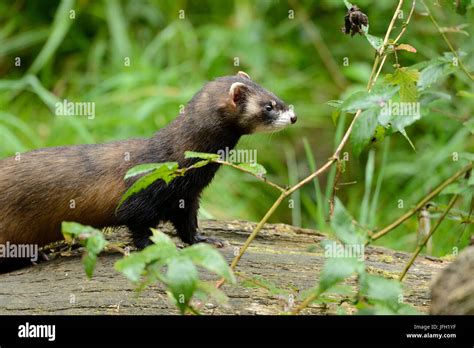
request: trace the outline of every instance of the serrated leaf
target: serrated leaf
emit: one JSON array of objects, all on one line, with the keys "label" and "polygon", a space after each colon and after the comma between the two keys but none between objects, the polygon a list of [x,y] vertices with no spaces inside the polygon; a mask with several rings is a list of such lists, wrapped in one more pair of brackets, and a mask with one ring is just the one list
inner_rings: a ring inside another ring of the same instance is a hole
[{"label": "serrated leaf", "polygon": [[[457,59],[451,53],[445,53],[442,57],[438,57],[429,61],[427,65],[421,70],[421,74],[417,84],[418,90],[423,90],[429,87],[448,75],[458,70],[458,67],[453,64]],[[462,58],[463,55],[460,51],[459,54]]]},{"label": "serrated leaf", "polygon": [[396,87],[391,87],[369,93],[365,91],[356,92],[351,95],[345,100],[341,106],[341,110],[348,112],[355,112],[360,109],[364,110],[376,106],[380,107],[385,104],[398,92],[399,88],[398,86],[394,86]]},{"label": "serrated leaf", "polygon": [[353,222],[354,219],[352,217],[347,211],[340,200],[336,196],[335,200],[335,204],[333,216],[331,220],[331,226],[337,238],[345,244],[353,245],[360,244],[365,244],[367,237],[365,232],[357,229],[356,228]]},{"label": "serrated leaf", "polygon": [[360,273],[364,271],[364,263],[361,261],[359,261],[355,258],[330,258],[326,260],[320,275],[319,288],[319,292],[321,293],[327,290],[333,286],[349,277],[355,273]]},{"label": "serrated leaf", "polygon": [[396,280],[390,279],[386,279],[382,277],[369,274],[364,274],[361,278],[361,293],[365,296],[369,298],[369,300],[374,300],[381,301],[393,307],[397,307],[400,303],[399,304],[400,295],[402,295],[402,290],[400,282]]},{"label": "serrated leaf", "polygon": [[261,165],[257,163],[239,163],[241,164],[237,164],[237,166],[256,175],[261,177],[267,173],[266,169]]},{"label": "serrated leaf", "polygon": [[133,282],[138,282],[145,268],[146,264],[145,260],[145,256],[139,252],[133,253],[126,257],[117,261],[114,266],[117,271],[123,273],[127,278]]},{"label": "serrated leaf", "polygon": [[355,123],[352,131],[350,137],[351,146],[355,156],[358,157],[362,151],[371,141],[374,136],[378,123],[377,117],[379,112],[379,108],[377,107],[366,110],[362,112],[358,119]]},{"label": "serrated leaf", "polygon": [[385,80],[388,84],[400,86],[399,94],[401,102],[414,102],[418,100],[417,82],[420,77],[420,73],[418,70],[403,67],[396,70],[394,74],[386,74]]},{"label": "serrated leaf", "polygon": [[194,265],[188,257],[176,257],[170,261],[166,275],[167,285],[172,294],[181,313],[184,313],[196,289],[198,280],[198,273]]},{"label": "serrated leaf", "polygon": [[196,152],[190,151],[186,151],[185,154],[185,158],[199,158],[203,159],[212,160],[220,159],[220,155],[218,154],[208,153]]},{"label": "serrated leaf", "polygon": [[224,278],[231,283],[235,283],[235,279],[233,274],[230,268],[225,260],[219,252],[211,246],[206,244],[200,243],[201,244],[196,244],[182,250],[181,252],[181,256],[185,256],[190,258],[192,262],[209,270]]},{"label": "serrated leaf", "polygon": [[135,176],[149,172],[153,170],[158,170],[162,169],[167,170],[174,170],[178,169],[178,163],[176,162],[166,162],[162,163],[150,163],[138,165],[128,170],[125,176],[125,180]]}]

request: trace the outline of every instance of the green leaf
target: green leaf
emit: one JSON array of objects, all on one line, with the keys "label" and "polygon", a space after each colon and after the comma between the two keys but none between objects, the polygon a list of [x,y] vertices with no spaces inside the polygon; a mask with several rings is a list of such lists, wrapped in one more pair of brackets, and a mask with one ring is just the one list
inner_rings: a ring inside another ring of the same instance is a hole
[{"label": "green leaf", "polygon": [[176,162],[166,162],[162,163],[150,163],[138,165],[128,170],[125,176],[125,179],[129,179],[129,178],[155,170],[162,169],[163,167],[168,170],[174,170],[178,169],[178,163]]},{"label": "green leaf", "polygon": [[85,234],[83,235],[91,234],[97,232],[101,233],[100,230],[94,228],[90,226],[83,225],[79,223],[73,222],[65,222],[67,221],[61,223],[62,231],[63,235],[67,238],[76,238],[80,236],[78,235]]},{"label": "green leaf", "polygon": [[365,110],[356,121],[350,136],[350,140],[353,152],[355,156],[358,157],[364,148],[369,145],[371,141],[375,134],[376,129],[378,124],[377,118],[379,111],[379,107],[369,109]]},{"label": "green leaf", "polygon": [[346,0],[343,0],[345,5],[346,6],[348,10],[352,8],[353,6],[351,3]]},{"label": "green leaf", "polygon": [[264,176],[267,172],[265,168],[261,165],[257,163],[239,163],[241,164],[237,164],[237,166],[256,175],[260,177]]},{"label": "green leaf", "polygon": [[95,231],[88,239],[87,237],[86,247],[87,251],[88,251],[93,254],[97,255],[98,254],[106,247],[108,243],[101,232],[99,231]]},{"label": "green leaf", "polygon": [[398,307],[400,304],[400,299],[402,294],[402,290],[400,282],[392,279],[386,279],[382,277],[368,274],[364,274],[361,278],[361,293],[365,296],[370,300],[375,300],[380,301],[392,307]]},{"label": "green leaf", "polygon": [[211,153],[204,153],[200,152],[186,151],[185,154],[185,158],[198,158],[210,160],[215,160],[220,159],[220,155]]},{"label": "green leaf", "polygon": [[235,283],[235,279],[233,274],[231,270],[226,261],[218,251],[209,245],[201,243],[200,244],[196,244],[186,248],[181,251],[181,256],[185,256],[190,258],[192,262],[209,270],[224,278],[231,283]]},{"label": "green leaf", "polygon": [[[448,75],[458,70],[460,68],[453,64],[457,59],[451,53],[445,53],[442,57],[438,57],[431,60],[428,63],[422,70],[418,81],[417,86],[419,90],[423,90],[429,87]],[[462,52],[458,52],[461,58],[464,56]],[[419,64],[415,65],[418,66]]]},{"label": "green leaf", "polygon": [[[137,253],[133,253],[120,260],[117,261],[114,266],[117,271],[123,273],[127,278],[133,282],[138,282],[146,266],[145,257],[142,253],[138,252]],[[149,248],[153,246],[147,247]]]},{"label": "green leaf", "polygon": [[356,273],[360,273],[364,271],[364,263],[361,261],[359,261],[355,258],[336,258],[327,259],[320,274],[319,291],[321,293],[327,290],[336,284],[351,276],[352,274]]},{"label": "green leaf", "polygon": [[172,180],[177,176],[182,174],[177,173],[178,168],[178,164],[170,165],[165,163],[157,169],[150,173],[138,179],[125,193],[122,197],[118,205],[117,209],[130,197],[145,189],[159,179],[164,180],[167,185]]},{"label": "green leaf", "polygon": [[195,296],[203,301],[205,301],[207,296],[209,296],[216,300],[219,305],[226,305],[228,302],[228,298],[225,294],[224,292],[217,288],[216,287],[214,283],[199,281],[198,280],[197,285],[195,292]]},{"label": "green leaf", "polygon": [[348,112],[355,112],[360,109],[364,110],[376,106],[380,107],[385,104],[398,92],[399,88],[398,86],[393,87],[376,90],[370,93],[363,91],[355,92],[345,100],[341,106],[341,110]]},{"label": "green leaf", "polygon": [[373,48],[378,51],[383,47],[383,39],[379,37],[371,35],[372,34],[365,34],[365,36],[368,41]]},{"label": "green leaf", "polygon": [[[150,254],[146,255],[148,262],[159,259],[164,263],[168,263],[170,259],[177,256],[179,252],[175,244],[171,239],[171,238],[164,233],[155,229],[151,229],[153,234],[150,238],[155,244],[156,248],[150,250]],[[145,251],[150,247],[148,247],[143,250]],[[152,253],[156,253],[154,257]]]},{"label": "green leaf", "polygon": [[84,269],[86,274],[89,279],[92,278],[96,263],[97,258],[97,254],[92,253],[90,252],[86,252],[83,257],[82,260],[83,266],[84,264]]},{"label": "green leaf", "polygon": [[336,196],[335,200],[335,204],[333,216],[331,222],[331,226],[334,231],[337,238],[345,244],[353,245],[360,244],[365,244],[367,236],[365,232],[361,230],[356,229],[352,217],[347,211],[340,200]]},{"label": "green leaf", "polygon": [[417,70],[403,67],[396,70],[394,74],[386,74],[385,80],[388,84],[401,86],[399,92],[401,102],[413,102],[417,101],[418,97],[418,93],[417,89],[416,84],[420,77],[420,72]]},{"label": "green leaf", "polygon": [[195,267],[189,258],[185,257],[177,257],[172,259],[168,266],[166,277],[169,289],[173,296],[181,313],[184,313],[196,289],[198,281],[198,273]]}]

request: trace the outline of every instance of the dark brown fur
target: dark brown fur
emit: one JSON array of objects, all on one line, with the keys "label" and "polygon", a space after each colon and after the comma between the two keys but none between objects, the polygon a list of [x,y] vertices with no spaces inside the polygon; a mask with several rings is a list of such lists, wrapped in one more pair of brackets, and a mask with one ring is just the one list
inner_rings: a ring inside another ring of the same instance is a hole
[{"label": "dark brown fur", "polygon": [[[131,230],[136,245],[141,248],[149,244],[150,227],[154,227],[161,221],[172,221],[182,240],[192,244],[206,239],[197,234],[197,215],[200,193],[211,181],[219,166],[214,164],[192,171],[167,185],[161,180],[127,200],[116,213],[115,209],[125,191],[132,183],[123,179],[127,171],[138,164],[177,161],[182,166],[190,166],[196,160],[183,158],[185,150],[215,153],[220,149],[233,148],[242,135],[251,133],[260,125],[270,121],[255,113],[255,105],[252,114],[246,113],[246,104],[252,97],[254,104],[261,99],[264,104],[270,99],[277,101],[280,108],[287,108],[277,97],[265,90],[243,75],[220,78],[209,83],[193,97],[181,115],[151,138],[130,140],[103,144],[48,148],[21,154],[18,161],[13,157],[0,160],[0,245],[8,242],[18,244],[37,244],[41,246],[62,239],[61,221],[74,221],[99,228],[107,226],[127,225]],[[230,88],[235,81],[244,84],[236,89],[234,94],[229,95]]]}]

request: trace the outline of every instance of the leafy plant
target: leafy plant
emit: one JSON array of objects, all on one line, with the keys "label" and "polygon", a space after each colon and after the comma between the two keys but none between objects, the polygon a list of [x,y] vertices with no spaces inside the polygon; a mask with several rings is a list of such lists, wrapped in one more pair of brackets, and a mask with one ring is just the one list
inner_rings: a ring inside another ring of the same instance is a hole
[{"label": "leafy plant", "polygon": [[132,253],[128,256],[116,262],[115,268],[136,284],[138,289],[141,290],[148,285],[157,282],[164,284],[170,297],[183,314],[187,311],[196,312],[191,303],[193,296],[205,301],[207,296],[211,296],[221,304],[225,304],[227,300],[226,295],[209,283],[199,279],[198,266],[202,267],[222,277],[231,283],[236,283],[233,274],[225,260],[217,250],[206,244],[197,244],[178,250],[173,241],[166,234],[152,228],[153,235],[151,239],[154,244],[147,247],[141,251]]},{"label": "leafy plant", "polygon": [[85,272],[88,278],[92,278],[98,256],[108,244],[101,231],[89,226],[85,226],[75,222],[62,222],[62,232],[67,242],[71,243],[75,239],[79,241],[85,248],[85,251],[82,260]]}]

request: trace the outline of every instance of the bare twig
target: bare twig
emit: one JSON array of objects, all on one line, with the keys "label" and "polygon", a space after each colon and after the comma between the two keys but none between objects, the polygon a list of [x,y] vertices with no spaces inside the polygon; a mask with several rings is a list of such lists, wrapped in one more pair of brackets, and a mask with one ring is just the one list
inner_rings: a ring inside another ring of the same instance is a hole
[{"label": "bare twig", "polygon": [[414,12],[415,7],[416,3],[416,0],[413,0],[411,10],[408,18],[406,22],[404,23],[401,31],[394,41],[393,45],[394,44],[396,44],[403,35],[405,32],[409,23]]},{"label": "bare twig", "polygon": [[[346,144],[349,138],[355,123],[362,113],[362,110],[358,110],[353,118],[340,143],[336,149],[332,157],[320,168],[315,172],[311,174],[292,187],[282,192],[278,198],[270,208],[265,215],[257,225],[242,247],[239,253],[234,259],[231,264],[231,268],[235,269],[239,261],[251,243],[255,238],[261,229],[284,199],[303,186],[310,182],[316,177],[328,170],[333,164],[339,160],[340,153]],[[404,0],[399,0],[399,3],[390,23],[384,40],[382,49],[376,57],[370,78],[366,89],[370,92],[373,85],[376,81],[376,77],[375,74],[380,60],[379,56],[383,54],[395,22]],[[224,279],[222,279],[215,285],[219,287],[224,283]]]},{"label": "bare twig", "polygon": [[212,162],[216,163],[229,166],[236,169],[241,171],[252,175],[258,179],[259,180],[266,183],[284,193],[285,189],[277,184],[272,182],[265,177],[254,173],[254,172],[248,170],[237,165],[233,163],[221,160],[215,160]]},{"label": "bare twig", "polygon": [[450,201],[446,209],[442,215],[437,221],[435,225],[433,227],[430,232],[425,238],[420,245],[418,245],[414,253],[407,264],[402,272],[399,277],[399,281],[403,281],[403,280],[409,269],[412,265],[416,258],[419,254],[428,241],[440,225],[447,215],[457,200],[459,196],[460,195],[454,195]]},{"label": "bare twig", "polygon": [[400,217],[395,221],[378,232],[371,237],[372,241],[380,238],[391,231],[397,227],[413,215],[419,210],[427,204],[431,199],[439,194],[442,190],[455,181],[461,176],[473,168],[473,164],[471,163],[460,170],[454,174],[449,178],[442,183],[435,189],[423,198],[415,207],[411,209]]}]

